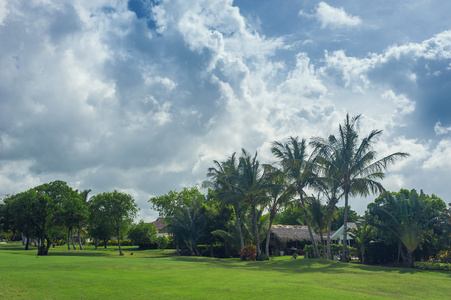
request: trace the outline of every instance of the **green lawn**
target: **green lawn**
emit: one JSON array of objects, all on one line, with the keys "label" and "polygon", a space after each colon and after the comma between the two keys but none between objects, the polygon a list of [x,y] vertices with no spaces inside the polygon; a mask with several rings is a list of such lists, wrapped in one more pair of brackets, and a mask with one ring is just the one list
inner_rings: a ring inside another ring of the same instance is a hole
[{"label": "green lawn", "polygon": [[347,299],[377,298],[416,299],[449,299],[451,292],[451,272],[414,270],[366,266],[319,260],[292,259],[285,257],[263,262],[243,262],[236,259],[219,259],[191,257],[174,257],[165,252],[153,250],[141,251],[126,246],[125,256],[120,257],[112,248],[106,249],[78,251],[69,251],[63,247],[51,249],[49,256],[36,258],[36,248],[25,252],[20,245],[0,245],[0,298],[47,299],[187,299]]}]

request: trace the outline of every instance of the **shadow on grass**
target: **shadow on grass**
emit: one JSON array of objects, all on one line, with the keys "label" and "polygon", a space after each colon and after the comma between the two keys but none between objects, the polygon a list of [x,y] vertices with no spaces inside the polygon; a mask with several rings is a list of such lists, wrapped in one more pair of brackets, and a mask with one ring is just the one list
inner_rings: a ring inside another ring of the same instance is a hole
[{"label": "shadow on grass", "polygon": [[428,271],[417,269],[413,269],[394,267],[388,267],[365,265],[324,260],[320,259],[298,259],[296,260],[286,259],[271,261],[241,261],[238,259],[221,259],[202,257],[174,257],[173,259],[178,261],[210,263],[226,268],[238,268],[253,269],[264,272],[265,271],[275,271],[284,273],[301,274],[311,273],[340,274],[344,272],[349,273],[357,273],[361,274],[361,271],[371,272],[408,274],[412,274],[434,272],[442,273],[451,278],[451,272],[445,271]]}]

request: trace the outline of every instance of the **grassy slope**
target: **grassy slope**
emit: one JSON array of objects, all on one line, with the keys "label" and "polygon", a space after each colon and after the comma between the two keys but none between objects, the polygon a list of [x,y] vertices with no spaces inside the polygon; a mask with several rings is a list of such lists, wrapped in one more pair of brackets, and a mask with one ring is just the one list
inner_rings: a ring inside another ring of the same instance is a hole
[{"label": "grassy slope", "polygon": [[[426,271],[364,266],[327,261],[280,258],[274,261],[258,262],[242,262],[236,259],[219,259],[188,257],[181,258],[163,255],[158,251],[138,251],[130,249],[125,256],[119,257],[116,251],[108,250],[68,251],[63,248],[51,249],[49,256],[36,258],[36,250],[24,251],[17,247],[1,245],[0,250],[0,298],[12,298],[17,297],[39,299],[48,299],[73,298],[78,299],[113,298],[134,299],[149,298],[207,299],[214,298],[226,299],[275,298],[285,299],[304,298],[373,298],[444,299],[451,294],[451,272]],[[129,255],[130,251],[134,251],[134,256]]]}]

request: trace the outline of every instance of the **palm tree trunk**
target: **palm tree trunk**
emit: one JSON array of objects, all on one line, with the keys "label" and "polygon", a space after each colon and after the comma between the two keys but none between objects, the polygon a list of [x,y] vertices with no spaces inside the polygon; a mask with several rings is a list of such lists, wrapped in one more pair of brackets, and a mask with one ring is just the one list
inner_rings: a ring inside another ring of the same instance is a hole
[{"label": "palm tree trunk", "polygon": [[235,215],[237,224],[237,228],[240,242],[240,250],[244,248],[244,242],[241,227],[239,215],[238,209],[238,205],[236,204],[232,207],[234,207]]},{"label": "palm tree trunk", "polygon": [[344,211],[343,238],[342,262],[349,262],[348,258],[347,249],[347,228],[348,208],[348,191],[346,191],[345,194],[345,204]]},{"label": "palm tree trunk", "polygon": [[254,242],[256,246],[257,256],[257,258],[259,258],[261,254],[258,232],[258,226],[256,212],[256,207],[253,203],[252,208],[253,221],[254,233]]},{"label": "palm tree trunk", "polygon": [[332,259],[331,250],[331,244],[330,240],[331,234],[331,226],[333,215],[332,211],[329,216],[328,225],[327,242],[327,250],[326,259]]},{"label": "palm tree trunk", "polygon": [[269,226],[266,239],[266,247],[265,252],[267,257],[269,258],[270,255],[269,250],[270,237],[272,225],[275,215],[275,213],[274,212],[270,212],[270,217]]}]

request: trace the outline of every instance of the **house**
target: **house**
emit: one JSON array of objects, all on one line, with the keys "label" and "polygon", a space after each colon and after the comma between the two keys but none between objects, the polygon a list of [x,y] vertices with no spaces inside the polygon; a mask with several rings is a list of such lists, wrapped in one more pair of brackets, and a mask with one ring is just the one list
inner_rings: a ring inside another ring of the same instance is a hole
[{"label": "house", "polygon": [[170,236],[171,234],[167,232],[167,226],[168,226],[164,219],[165,218],[159,217],[155,220],[157,221],[152,222],[152,223],[158,231],[157,236]]},{"label": "house", "polygon": [[[339,229],[332,234],[331,235],[331,243],[340,244],[344,243],[343,242],[344,225],[342,225]],[[354,238],[350,233],[349,231],[352,227],[352,229],[356,229],[356,223],[352,222],[348,222],[347,225],[347,241],[348,245],[349,245],[353,244],[354,240]]]},{"label": "house", "polygon": [[[270,248],[275,251],[274,253],[283,255],[286,254],[291,254],[295,252],[299,254],[302,250],[305,244],[311,242],[310,234],[309,234],[307,226],[295,225],[274,225],[271,227],[270,242]],[[320,240],[320,236],[314,232],[312,232],[315,240],[319,242]]]}]

